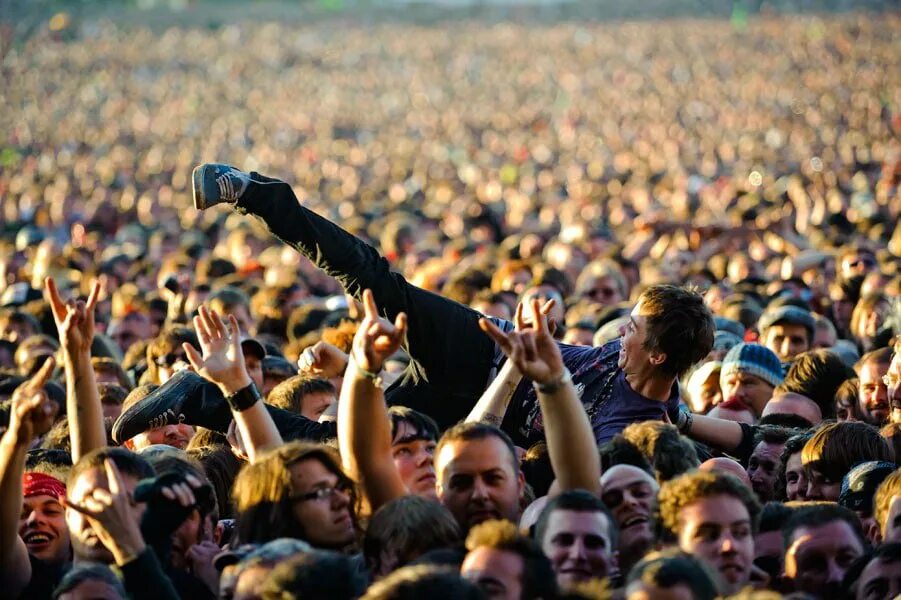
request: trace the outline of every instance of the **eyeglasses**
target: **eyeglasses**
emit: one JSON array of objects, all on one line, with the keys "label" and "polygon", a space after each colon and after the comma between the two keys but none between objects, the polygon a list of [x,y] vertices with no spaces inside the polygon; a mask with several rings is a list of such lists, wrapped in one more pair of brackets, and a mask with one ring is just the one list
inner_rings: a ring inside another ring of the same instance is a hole
[{"label": "eyeglasses", "polygon": [[171,366],[178,362],[187,362],[187,357],[183,354],[178,354],[172,353],[156,358],[154,362],[158,366],[162,367]]},{"label": "eyeglasses", "polygon": [[331,500],[337,493],[345,494],[349,494],[352,486],[349,482],[340,482],[332,487],[319,488],[308,493],[291,497],[290,500],[294,502],[320,501],[327,500]]}]

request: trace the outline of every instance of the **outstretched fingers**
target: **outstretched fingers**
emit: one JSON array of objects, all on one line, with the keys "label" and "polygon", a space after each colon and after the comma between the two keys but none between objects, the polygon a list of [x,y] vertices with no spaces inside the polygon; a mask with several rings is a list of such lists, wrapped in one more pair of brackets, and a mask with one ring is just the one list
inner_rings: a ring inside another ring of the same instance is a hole
[{"label": "outstretched fingers", "polygon": [[66,316],[66,306],[61,298],[53,277],[45,277],[45,297],[49,304],[55,321],[58,325],[63,322]]}]

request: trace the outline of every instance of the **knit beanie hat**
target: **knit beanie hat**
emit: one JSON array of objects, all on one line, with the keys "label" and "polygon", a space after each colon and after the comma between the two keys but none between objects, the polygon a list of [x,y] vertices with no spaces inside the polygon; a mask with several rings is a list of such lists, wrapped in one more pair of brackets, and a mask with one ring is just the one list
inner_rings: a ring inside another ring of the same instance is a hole
[{"label": "knit beanie hat", "polygon": [[743,343],[735,346],[724,357],[720,375],[721,386],[725,386],[725,381],[728,376],[734,373],[746,373],[760,378],[774,387],[782,383],[784,379],[781,364],[776,354],[764,346],[756,343]]}]

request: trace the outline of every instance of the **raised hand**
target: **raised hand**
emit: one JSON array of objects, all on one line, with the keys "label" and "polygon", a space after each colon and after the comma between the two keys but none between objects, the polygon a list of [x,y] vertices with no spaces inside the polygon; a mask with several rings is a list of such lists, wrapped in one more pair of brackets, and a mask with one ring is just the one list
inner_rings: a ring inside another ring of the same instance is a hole
[{"label": "raised hand", "polygon": [[70,499],[65,500],[66,506],[80,513],[85,517],[100,540],[113,555],[118,565],[123,565],[137,557],[145,547],[144,539],[140,531],[139,516],[136,506],[118,469],[112,459],[107,458],[104,463],[107,479],[107,487],[94,487],[78,503]]},{"label": "raised hand", "polygon": [[[514,314],[514,323],[516,331],[522,331],[528,328],[532,324],[534,312],[532,310],[531,301],[523,300],[517,304]],[[538,314],[544,315],[548,315],[557,302],[552,298],[546,301],[541,307]],[[553,337],[557,326],[555,319],[549,317],[548,322],[548,329]],[[529,311],[527,315],[526,311],[527,307]]]},{"label": "raised hand", "polygon": [[483,318],[479,320],[480,328],[495,341],[522,374],[537,383],[542,384],[558,380],[564,373],[564,366],[561,353],[549,330],[547,314],[542,314],[538,299],[532,298],[531,303],[532,314],[540,316],[527,324],[521,320],[521,307],[517,309],[518,317],[517,330],[507,333],[503,332],[487,319]]},{"label": "raised hand", "polygon": [[306,348],[301,354],[298,360],[299,370],[303,373],[326,379],[342,375],[347,366],[348,356],[336,346],[320,340],[314,345]]},{"label": "raised hand", "polygon": [[203,377],[217,384],[227,396],[251,384],[251,380],[246,370],[244,358],[240,343],[240,333],[237,321],[233,315],[228,315],[228,324],[215,312],[201,305],[199,315],[194,317],[194,325],[203,355],[189,343],[184,343],[183,347],[194,370]]},{"label": "raised hand", "polygon": [[70,299],[64,302],[60,294],[53,278],[48,276],[45,280],[45,297],[51,308],[61,344],[66,351],[72,355],[89,354],[94,335],[95,325],[95,317],[94,313],[101,288],[99,280],[93,281],[87,301]]},{"label": "raised hand", "polygon": [[355,363],[364,370],[373,373],[380,372],[386,359],[399,349],[405,338],[407,327],[407,316],[403,313],[399,313],[393,324],[386,319],[379,316],[377,307],[371,290],[364,290],[363,297],[364,318],[357,331],[354,338],[351,353]]},{"label": "raised hand", "polygon": [[54,408],[43,388],[49,379],[56,365],[54,358],[50,356],[34,375],[16,388],[11,398],[12,408],[10,416],[9,433],[15,436],[16,443],[20,445],[29,445],[36,438],[44,434],[51,428],[55,414]]}]

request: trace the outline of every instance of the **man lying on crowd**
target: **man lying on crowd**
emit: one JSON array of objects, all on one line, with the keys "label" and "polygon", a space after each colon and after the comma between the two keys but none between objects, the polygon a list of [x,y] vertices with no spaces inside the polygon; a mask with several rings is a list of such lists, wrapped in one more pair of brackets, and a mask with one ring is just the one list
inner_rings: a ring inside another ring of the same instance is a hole
[{"label": "man lying on crowd", "polygon": [[[195,207],[202,210],[219,203],[232,203],[239,212],[250,212],[263,220],[272,233],[314,261],[324,272],[337,278],[356,298],[368,287],[390,320],[403,311],[410,317],[406,343],[411,359],[410,376],[426,380],[439,391],[427,411],[444,427],[464,417],[504,360],[497,343],[479,331],[479,313],[408,284],[372,247],[302,206],[288,184],[227,166],[210,164],[197,167],[193,174]],[[677,380],[690,366],[708,354],[713,344],[713,318],[700,295],[670,285],[650,286],[639,299],[620,340],[599,348],[562,346],[564,361],[581,391],[582,402],[591,420],[597,444],[603,443],[631,422],[665,418],[667,407],[674,409],[678,402]],[[516,387],[503,426],[521,446],[530,446],[544,435],[537,398],[529,382],[523,381]],[[511,331],[512,323],[495,320],[501,331]]]}]

